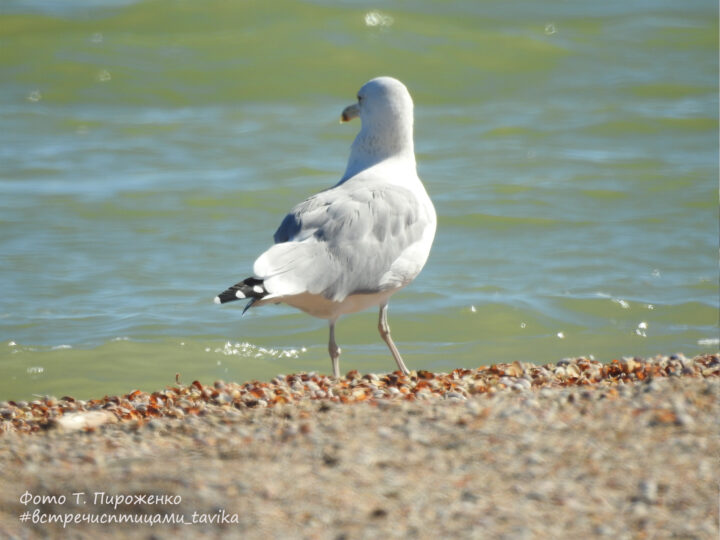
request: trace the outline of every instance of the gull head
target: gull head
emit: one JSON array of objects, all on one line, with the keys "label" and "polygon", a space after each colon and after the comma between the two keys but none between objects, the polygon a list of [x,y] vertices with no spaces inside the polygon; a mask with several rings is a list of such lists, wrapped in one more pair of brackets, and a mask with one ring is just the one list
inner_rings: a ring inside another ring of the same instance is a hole
[{"label": "gull head", "polygon": [[341,116],[341,121],[346,122],[355,118],[360,117],[363,124],[370,123],[408,122],[412,125],[413,113],[413,102],[409,92],[403,83],[394,78],[385,76],[370,80],[361,87],[357,95],[357,102],[345,108]]},{"label": "gull head", "polygon": [[341,121],[346,122],[359,117],[363,125],[353,144],[344,179],[348,178],[369,167],[386,159],[396,156],[404,156],[407,165],[414,167],[413,122],[413,101],[406,86],[395,78],[385,76],[372,79],[362,86],[357,95],[357,102],[345,108],[342,113]]}]

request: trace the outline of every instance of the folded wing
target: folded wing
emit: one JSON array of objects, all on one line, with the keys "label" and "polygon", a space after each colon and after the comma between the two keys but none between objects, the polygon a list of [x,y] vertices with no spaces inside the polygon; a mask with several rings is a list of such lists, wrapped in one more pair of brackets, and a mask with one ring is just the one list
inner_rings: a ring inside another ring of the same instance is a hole
[{"label": "folded wing", "polygon": [[422,258],[417,256],[418,250],[426,250],[423,240],[429,220],[425,214],[428,210],[411,190],[387,183],[373,185],[358,178],[358,182],[349,181],[311,197],[298,205],[288,214],[275,234],[276,244],[258,258],[254,266],[254,275],[262,280],[269,294],[268,299],[305,293],[320,294],[331,301],[341,301],[351,294],[374,293],[403,286],[413,279],[424,265],[427,253]]}]

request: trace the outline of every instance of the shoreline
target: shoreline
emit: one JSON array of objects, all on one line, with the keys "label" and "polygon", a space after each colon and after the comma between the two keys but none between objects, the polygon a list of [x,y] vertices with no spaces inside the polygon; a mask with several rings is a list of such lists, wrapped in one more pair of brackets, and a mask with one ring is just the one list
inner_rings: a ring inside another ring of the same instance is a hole
[{"label": "shoreline", "polygon": [[[720,414],[720,357],[712,354],[689,359],[680,355],[602,363],[577,358],[543,366],[515,363],[435,374],[421,371],[410,376],[349,374],[338,381],[312,374],[292,375],[266,382],[177,385],[158,393],[135,393],[84,402],[85,409],[116,419],[95,427],[64,425],[58,418],[83,412],[73,410],[50,419],[30,433],[10,431],[0,435],[0,537],[30,538],[70,534],[75,538],[144,536],[278,538],[455,537],[661,537],[714,538],[718,531],[717,491]],[[77,524],[41,523],[42,516],[83,516]],[[136,515],[139,523],[104,524],[101,520]],[[142,521],[182,515],[184,525]],[[28,405],[31,411],[53,410],[53,403]],[[37,522],[18,520],[27,511]]]},{"label": "shoreline", "polygon": [[720,377],[720,354],[708,354],[687,358],[681,354],[648,358],[628,357],[605,364],[585,357],[565,359],[553,364],[538,365],[529,363],[494,364],[471,369],[458,368],[448,373],[436,373],[420,370],[404,375],[397,371],[383,375],[371,373],[362,375],[355,369],[337,379],[313,372],[277,376],[268,382],[250,381],[241,384],[219,380],[212,385],[204,385],[197,381],[187,384],[180,383],[180,375],[176,373],[176,384],[154,392],[132,391],[128,393],[87,400],[78,400],[70,396],[59,398],[49,396],[31,401],[0,401],[0,436],[11,432],[32,433],[47,429],[92,430],[106,424],[130,422],[137,427],[158,418],[183,418],[187,416],[226,415],[230,411],[248,408],[270,408],[280,405],[296,405],[309,400],[348,404],[368,401],[389,400],[465,400],[477,395],[489,394],[508,389],[519,391],[557,387],[609,386],[643,381],[647,379],[671,377]]}]

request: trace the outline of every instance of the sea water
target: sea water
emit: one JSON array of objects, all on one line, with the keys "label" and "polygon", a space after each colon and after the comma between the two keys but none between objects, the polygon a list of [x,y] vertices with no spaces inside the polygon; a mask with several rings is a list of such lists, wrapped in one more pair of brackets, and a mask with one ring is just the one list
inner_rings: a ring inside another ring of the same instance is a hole
[{"label": "sea water", "polygon": [[[251,273],[253,260],[271,244],[273,232],[292,205],[339,180],[359,123],[339,124],[339,115],[365,81],[377,75],[394,75],[407,85],[415,99],[417,166],[438,211],[438,231],[428,265],[415,282],[392,298],[389,313],[393,335],[410,368],[442,371],[497,362],[553,362],[567,356],[592,355],[603,362],[622,356],[718,351],[718,8],[716,2],[504,2],[384,2],[381,9],[365,2],[284,2],[140,0],[82,1],[4,0],[0,14],[0,399],[26,399],[35,394],[83,397],[162,388],[179,376],[183,382],[262,379],[300,370],[330,372],[326,323],[284,306],[266,306],[241,317],[242,303],[215,306],[213,296]],[[337,328],[342,370],[389,371],[396,367],[377,331],[376,311],[341,318]]]}]

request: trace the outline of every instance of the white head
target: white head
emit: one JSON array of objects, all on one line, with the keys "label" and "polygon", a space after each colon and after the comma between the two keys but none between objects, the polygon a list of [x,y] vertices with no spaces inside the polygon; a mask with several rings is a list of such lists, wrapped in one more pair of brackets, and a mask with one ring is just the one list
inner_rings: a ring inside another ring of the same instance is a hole
[{"label": "white head", "polygon": [[358,92],[358,102],[343,109],[341,121],[348,121],[360,116],[362,127],[352,146],[347,168],[343,180],[385,159],[401,155],[407,159],[411,159],[414,168],[413,121],[413,101],[405,85],[393,77],[378,77],[367,82]]}]

